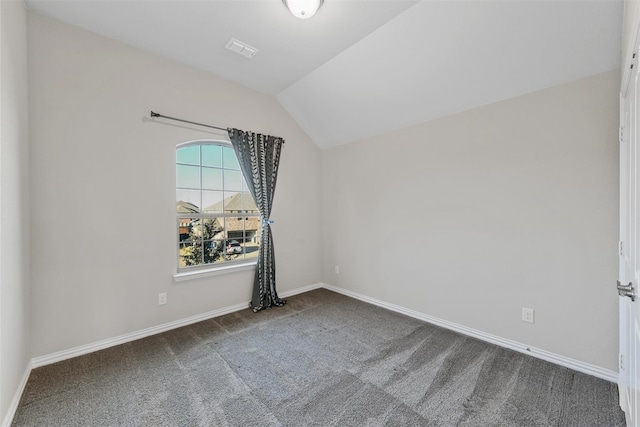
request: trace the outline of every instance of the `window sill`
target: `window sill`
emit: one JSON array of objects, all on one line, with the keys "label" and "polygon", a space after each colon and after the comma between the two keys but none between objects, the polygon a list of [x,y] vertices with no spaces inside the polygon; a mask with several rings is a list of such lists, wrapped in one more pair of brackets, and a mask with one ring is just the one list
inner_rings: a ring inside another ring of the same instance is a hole
[{"label": "window sill", "polygon": [[183,272],[177,273],[173,275],[174,281],[178,282],[196,279],[212,276],[222,275],[240,271],[253,269],[257,266],[254,260],[253,262],[223,266],[213,268],[196,270],[196,271]]}]

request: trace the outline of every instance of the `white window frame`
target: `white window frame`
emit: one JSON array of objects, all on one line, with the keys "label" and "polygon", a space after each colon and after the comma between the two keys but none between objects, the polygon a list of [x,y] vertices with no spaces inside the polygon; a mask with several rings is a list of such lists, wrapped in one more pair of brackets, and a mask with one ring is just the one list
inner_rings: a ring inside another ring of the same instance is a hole
[{"label": "white window frame", "polygon": [[[175,211],[175,229],[174,233],[175,239],[176,269],[177,273],[173,275],[175,281],[180,281],[227,273],[255,268],[257,257],[246,259],[246,251],[244,258],[237,260],[226,260],[213,263],[181,267],[180,264],[180,219],[211,218],[237,218],[239,214],[237,211],[223,212],[210,212],[206,213],[203,211],[204,207],[200,207],[201,213],[182,213]],[[192,164],[182,163],[178,163],[177,154],[177,150],[190,146],[215,145],[229,148],[233,148],[229,141],[209,139],[204,139],[185,142],[176,145],[176,149],[175,166],[179,165],[196,166]],[[180,189],[190,189],[202,191],[202,173],[200,173],[200,188],[179,188],[177,180],[177,171],[174,181],[175,185],[174,194]],[[241,216],[244,218],[260,217],[259,212],[242,212]],[[243,236],[246,236],[246,221],[242,221],[243,225]],[[237,170],[225,168],[223,163],[221,170]],[[222,176],[223,183],[222,187],[224,192],[224,172]],[[199,168],[203,167],[201,157]],[[232,240],[227,237],[225,240]],[[202,150],[199,155],[202,156]],[[242,169],[240,171],[243,177]]]}]

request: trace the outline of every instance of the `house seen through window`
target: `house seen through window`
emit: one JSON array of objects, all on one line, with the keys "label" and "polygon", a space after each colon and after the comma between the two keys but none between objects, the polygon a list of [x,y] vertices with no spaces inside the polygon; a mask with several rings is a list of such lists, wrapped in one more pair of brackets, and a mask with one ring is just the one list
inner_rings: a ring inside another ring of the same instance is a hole
[{"label": "house seen through window", "polygon": [[200,266],[247,261],[257,257],[260,240],[261,223],[258,210],[247,186],[234,151],[229,142],[221,141],[198,141],[178,145],[176,149],[176,204],[178,243],[178,269],[186,269]]}]

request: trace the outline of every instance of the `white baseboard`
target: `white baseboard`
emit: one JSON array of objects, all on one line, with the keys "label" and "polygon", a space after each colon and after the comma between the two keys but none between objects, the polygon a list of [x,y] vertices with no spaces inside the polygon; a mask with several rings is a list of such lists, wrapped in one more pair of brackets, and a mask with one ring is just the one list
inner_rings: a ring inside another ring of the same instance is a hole
[{"label": "white baseboard", "polygon": [[[279,293],[280,297],[285,298],[316,289],[323,288],[366,302],[436,325],[494,344],[526,354],[587,374],[613,382],[618,382],[618,376],[616,372],[533,347],[438,318],[348,290],[324,283],[317,283],[310,285]],[[46,355],[33,358],[30,365],[24,375],[22,382],[6,415],[3,426],[10,424],[29,376],[31,369],[54,363],[153,335],[248,308],[248,302],[246,302],[193,316],[111,338],[80,346]]]},{"label": "white baseboard", "polygon": [[12,423],[14,417],[28,380],[32,367],[29,363],[26,368],[20,383],[8,408],[4,418],[2,422],[2,427],[9,427]]},{"label": "white baseboard", "polygon": [[317,283],[315,284],[309,285],[304,287],[298,288],[288,291],[282,292],[278,292],[278,296],[281,298],[286,298],[302,293],[317,289],[319,289],[325,286],[324,283]]},{"label": "white baseboard", "polygon": [[[33,358],[31,362],[31,367],[35,368],[47,365],[107,348],[136,340],[167,331],[234,312],[249,308],[249,302],[246,302],[208,312],[156,326],[111,338],[106,339],[84,345],[38,357]],[[321,288],[324,284],[319,283],[279,293],[280,297],[284,298],[316,289]]]},{"label": "white baseboard", "polygon": [[522,353],[593,376],[616,383],[618,382],[618,373],[613,371],[550,352],[545,350],[535,348],[522,343],[494,335],[445,320],[409,309],[373,298],[348,290],[324,283],[322,283],[322,287],[332,291],[400,313],[471,337]]},{"label": "white baseboard", "polygon": [[[324,283],[317,283],[310,285],[279,293],[280,297],[285,298],[320,288],[324,288],[387,309],[485,341],[503,347],[539,358],[546,361],[613,382],[618,382],[618,373],[540,349],[534,348],[518,342],[490,334],[425,314],[348,290]],[[33,358],[27,367],[20,384],[9,407],[2,424],[3,427],[11,425],[21,397],[32,369],[93,352],[181,327],[248,308],[249,302],[230,306],[171,322],[88,344],[50,354]]]},{"label": "white baseboard", "polygon": [[[581,372],[616,383],[618,382],[618,373],[613,371],[530,346],[522,343],[494,335],[445,320],[373,298],[348,290],[324,283],[318,283],[279,293],[280,297],[285,298],[316,289],[323,288],[366,302],[433,324],[503,347],[526,354]],[[46,355],[33,358],[30,367],[34,368],[54,363],[153,335],[248,308],[248,302],[223,308],[130,333]]]}]

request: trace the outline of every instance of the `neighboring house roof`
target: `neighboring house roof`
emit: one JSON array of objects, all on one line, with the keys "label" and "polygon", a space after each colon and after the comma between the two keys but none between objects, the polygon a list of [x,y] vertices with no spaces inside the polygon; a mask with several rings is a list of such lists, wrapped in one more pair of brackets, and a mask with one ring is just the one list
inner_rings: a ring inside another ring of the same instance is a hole
[{"label": "neighboring house roof", "polygon": [[176,212],[179,213],[201,213],[201,210],[195,205],[189,202],[182,201],[178,201],[176,205]]},{"label": "neighboring house roof", "polygon": [[246,192],[237,193],[230,197],[226,198],[222,201],[212,205],[204,209],[204,212],[228,212],[249,211],[253,211],[257,212],[258,210],[251,194]]}]

